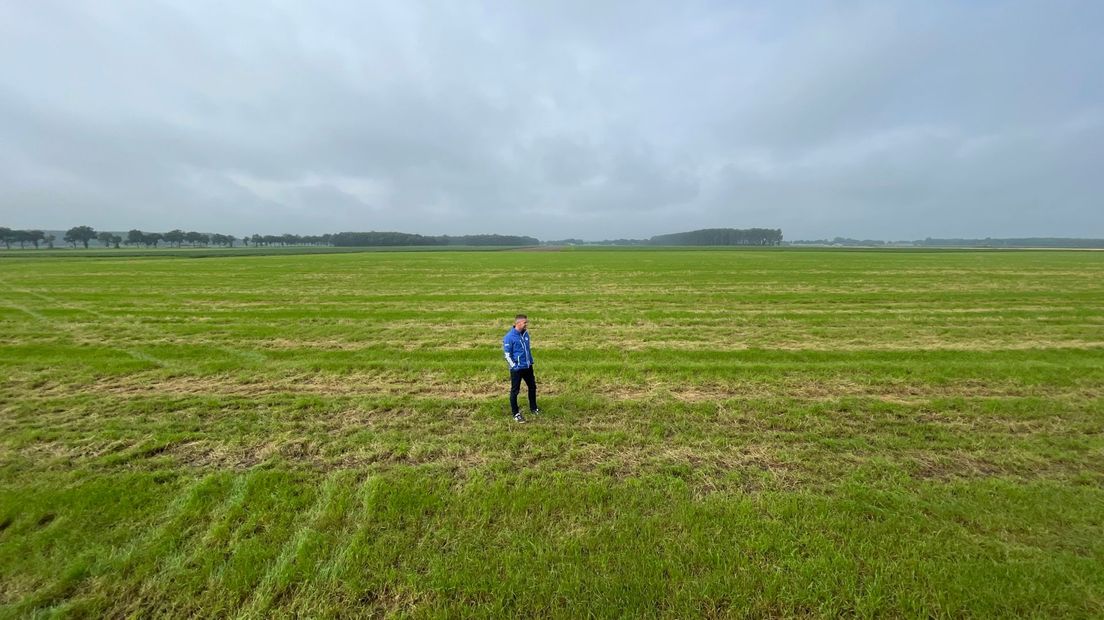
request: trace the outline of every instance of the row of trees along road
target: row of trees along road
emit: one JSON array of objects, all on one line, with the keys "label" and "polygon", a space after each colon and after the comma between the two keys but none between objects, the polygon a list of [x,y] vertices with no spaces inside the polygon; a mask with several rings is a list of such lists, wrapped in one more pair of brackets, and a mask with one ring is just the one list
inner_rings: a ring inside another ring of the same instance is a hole
[{"label": "row of trees along road", "polygon": [[40,230],[15,230],[5,227],[0,227],[0,242],[4,243],[7,249],[11,249],[12,243],[18,243],[21,248],[25,248],[27,243],[31,243],[36,249],[40,247],[39,244],[43,242],[47,243],[49,247],[53,247],[54,235],[48,235]]},{"label": "row of trees along road", "polygon": [[[128,232],[125,237],[106,231],[99,232],[88,226],[78,226],[70,229],[64,234],[63,240],[74,248],[80,245],[87,249],[92,240],[98,241],[102,246],[118,248],[122,245],[132,246],[158,247],[163,243],[170,247],[182,247],[185,243],[193,247],[214,245],[232,247],[239,242],[243,245],[267,246],[308,245],[332,245],[334,235],[297,235],[293,234],[244,236],[239,238],[232,235],[203,233],[176,229],[165,233],[149,232],[133,229]],[[15,230],[0,226],[0,241],[8,250],[16,243],[23,250],[29,243],[38,249],[42,242],[52,249],[57,236],[40,230]]]},{"label": "row of trees along road", "polygon": [[291,245],[333,245],[333,239],[334,235],[329,233],[322,235],[297,235],[293,234],[273,235],[263,235],[255,234],[247,238],[243,237],[242,241],[247,243],[251,242],[256,246]]},{"label": "row of trees along road", "polygon": [[[33,244],[35,249],[40,248],[40,243],[46,243],[47,247],[53,248],[56,235],[48,234],[41,230],[15,230],[5,227],[0,227],[0,242],[5,244],[6,249],[11,249],[12,243],[18,243],[21,249],[25,248],[28,243]],[[62,239],[74,247],[80,242],[86,249],[91,239],[98,239],[107,246],[114,239],[116,248],[121,239],[108,233],[97,234],[90,226],[79,226],[69,229]]]},{"label": "row of trees along road", "polygon": [[[64,233],[63,241],[75,248],[79,244],[88,249],[90,241],[95,240],[105,247],[119,248],[121,244],[133,246],[157,247],[162,241],[171,247],[180,247],[185,243],[195,246],[215,245],[233,247],[238,238],[231,235],[199,233],[194,231],[186,232],[178,229],[164,233],[149,233],[134,229],[129,231],[125,237],[106,231],[98,232],[89,226],[75,226]],[[0,241],[8,250],[17,242],[22,250],[30,243],[37,250],[42,242],[49,248],[53,248],[57,235],[47,234],[41,230],[15,230],[5,227],[0,227]],[[242,242],[248,246],[249,239],[243,237]]]},{"label": "row of trees along road", "polygon": [[187,232],[177,229],[164,233],[148,233],[134,228],[128,232],[125,240],[119,239],[114,243],[117,248],[119,240],[129,245],[143,245],[147,247],[158,247],[159,243],[164,242],[171,247],[181,247],[185,242],[194,247],[198,245],[204,246],[213,245],[233,247],[238,238],[234,236],[215,233],[209,234],[192,231]]},{"label": "row of trees along road", "polygon": [[[120,244],[130,246],[159,247],[162,242],[169,247],[181,247],[186,243],[193,247],[213,245],[233,247],[239,240],[243,245],[266,246],[318,245],[332,246],[423,245],[539,245],[539,240],[529,237],[494,235],[470,235],[453,237],[447,236],[430,237],[414,234],[391,232],[344,233],[316,235],[301,235],[293,234],[244,236],[240,238],[230,235],[187,232],[178,229],[163,233],[146,232],[136,229],[130,230],[125,237],[109,232],[98,232],[88,226],[79,226],[69,229],[64,236],[64,241],[74,247],[80,244],[87,249],[91,240],[96,240],[105,247],[119,248]],[[41,241],[47,241],[52,249],[54,236],[45,234],[41,231],[16,231],[6,228],[0,228],[0,238],[10,250],[12,243],[20,243],[21,248],[32,242],[37,249]]]}]

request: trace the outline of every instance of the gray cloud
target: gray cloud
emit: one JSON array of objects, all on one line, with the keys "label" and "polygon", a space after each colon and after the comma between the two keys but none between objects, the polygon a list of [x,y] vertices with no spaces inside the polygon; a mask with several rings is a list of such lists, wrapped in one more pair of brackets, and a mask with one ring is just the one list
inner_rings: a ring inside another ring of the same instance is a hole
[{"label": "gray cloud", "polygon": [[1104,235],[1104,182],[1092,164],[1104,159],[1104,40],[1099,35],[1104,11],[1098,3],[689,3],[416,4],[350,2],[254,5],[195,2],[44,2],[0,4],[0,224],[13,227],[190,228],[241,234],[383,229],[452,234],[491,232],[594,238],[640,236],[706,226],[781,226],[789,239],[842,235],[896,239],[932,236]]}]

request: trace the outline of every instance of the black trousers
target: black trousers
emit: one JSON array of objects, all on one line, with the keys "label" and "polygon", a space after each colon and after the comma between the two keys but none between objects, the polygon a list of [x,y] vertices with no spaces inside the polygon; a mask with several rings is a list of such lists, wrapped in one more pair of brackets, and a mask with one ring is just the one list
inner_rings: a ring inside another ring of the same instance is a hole
[{"label": "black trousers", "polygon": [[510,370],[511,380],[510,402],[511,412],[515,414],[519,413],[518,397],[521,383],[524,379],[528,389],[528,402],[530,410],[534,411],[538,409],[536,398],[536,383],[533,368],[531,367],[526,369]]}]

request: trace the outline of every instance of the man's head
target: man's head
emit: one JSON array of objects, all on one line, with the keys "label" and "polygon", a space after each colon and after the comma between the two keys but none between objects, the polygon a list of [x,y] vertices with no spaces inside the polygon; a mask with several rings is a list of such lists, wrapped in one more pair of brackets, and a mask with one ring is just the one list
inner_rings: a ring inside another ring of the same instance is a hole
[{"label": "man's head", "polygon": [[519,314],[515,316],[514,323],[514,327],[518,332],[522,332],[526,331],[528,322],[527,316],[523,314]]}]

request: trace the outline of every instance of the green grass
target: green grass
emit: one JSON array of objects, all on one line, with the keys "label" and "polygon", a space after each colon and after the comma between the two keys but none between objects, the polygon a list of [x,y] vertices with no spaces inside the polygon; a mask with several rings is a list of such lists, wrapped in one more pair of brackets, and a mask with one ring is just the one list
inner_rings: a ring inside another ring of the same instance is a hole
[{"label": "green grass", "polygon": [[[21,254],[0,258],[0,616],[545,616],[554,617],[971,616],[1100,617],[1104,611],[1104,254],[1089,252],[577,250],[558,252],[171,253],[55,257]],[[519,310],[530,315],[544,415],[521,427],[509,421],[500,339]]]}]

